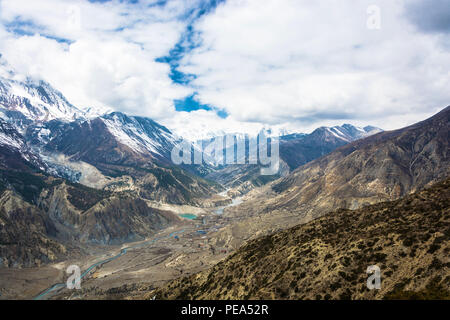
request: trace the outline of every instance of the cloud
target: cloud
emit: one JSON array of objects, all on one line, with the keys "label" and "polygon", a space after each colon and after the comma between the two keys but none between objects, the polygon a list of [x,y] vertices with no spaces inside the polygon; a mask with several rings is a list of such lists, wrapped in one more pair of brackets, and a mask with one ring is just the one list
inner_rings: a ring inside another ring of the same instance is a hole
[{"label": "cloud", "polygon": [[[197,132],[208,132],[212,130],[251,131],[266,124],[306,132],[317,126],[351,122],[358,125],[372,124],[387,129],[397,128],[425,118],[450,103],[449,48],[442,39],[448,34],[448,1],[402,0],[362,0],[357,2],[293,0],[216,0],[120,1],[0,0],[0,52],[21,73],[44,79],[64,93],[71,102],[80,107],[104,107],[153,118],[180,132],[188,126],[202,129]],[[381,11],[381,29],[372,30],[367,27],[367,7],[377,5]],[[189,113],[176,111],[174,101],[187,101],[194,96],[198,107],[178,106],[178,110],[193,110]],[[219,109],[226,119],[217,116]]]},{"label": "cloud", "polygon": [[406,2],[406,16],[412,23],[416,25],[418,29],[424,32],[450,34],[450,0],[435,0],[431,1],[417,0],[411,0]]},{"label": "cloud", "polygon": [[[286,130],[295,131],[299,129],[298,125],[293,127],[287,126],[284,124],[269,126],[265,123],[255,122],[240,121],[230,118],[225,119],[219,116],[215,111],[201,109],[189,112],[178,112],[172,117],[162,120],[162,124],[169,128],[177,134],[191,141],[195,141],[207,138],[211,138],[218,135],[224,135],[228,133],[249,133],[247,134],[255,135],[263,129],[271,129],[275,134]],[[311,129],[304,126],[303,129]]]},{"label": "cloud", "polygon": [[0,32],[0,51],[13,67],[20,72],[36,78],[43,78],[65,94],[71,102],[80,107],[107,107],[132,114],[148,116],[157,119],[169,116],[175,112],[173,99],[180,99],[192,93],[192,89],[173,83],[169,76],[170,68],[167,64],[155,61],[158,57],[168,54],[171,48],[178,42],[186,24],[179,17],[189,10],[194,3],[186,1],[172,1],[166,5],[158,5],[147,2],[134,4],[117,1],[94,3],[80,0],[76,1],[42,0],[38,1],[10,0],[1,0],[1,21],[4,27]]},{"label": "cloud", "polygon": [[[430,115],[448,104],[450,100],[448,68],[442,66],[450,65],[450,53],[433,37],[416,31],[405,17],[403,1],[360,1],[356,2],[267,0],[263,5],[257,0],[230,0],[218,6],[214,12],[201,18],[194,26],[201,39],[201,45],[185,56],[179,69],[183,72],[197,75],[191,84],[198,93],[197,97],[201,103],[214,105],[225,110],[233,120],[278,123],[340,121],[336,118],[361,120],[380,125],[384,128],[395,128],[421,119],[424,114]],[[374,3],[381,9],[381,30],[371,30],[367,28],[367,8]]]}]

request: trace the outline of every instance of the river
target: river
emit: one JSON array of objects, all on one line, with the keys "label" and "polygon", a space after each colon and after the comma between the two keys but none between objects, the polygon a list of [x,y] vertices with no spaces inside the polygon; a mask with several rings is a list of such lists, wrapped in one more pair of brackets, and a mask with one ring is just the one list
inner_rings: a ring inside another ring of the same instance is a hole
[{"label": "river", "polygon": [[[173,232],[166,236],[161,237],[150,240],[128,247],[121,249],[120,253],[114,256],[95,263],[90,266],[81,274],[80,278],[82,279],[90,273],[94,268],[98,266],[102,266],[107,263],[112,261],[126,254],[129,250],[145,246],[156,242],[160,240],[172,237],[177,234],[184,233],[184,229],[179,231]],[[62,288],[66,287],[66,283],[57,283],[45,290],[37,296],[32,299],[35,300],[40,300],[52,292]]]}]

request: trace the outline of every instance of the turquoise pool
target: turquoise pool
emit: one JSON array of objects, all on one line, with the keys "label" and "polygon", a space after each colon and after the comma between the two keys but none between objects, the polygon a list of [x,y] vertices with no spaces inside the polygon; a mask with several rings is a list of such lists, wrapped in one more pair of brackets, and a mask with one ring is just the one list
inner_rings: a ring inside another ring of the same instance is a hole
[{"label": "turquoise pool", "polygon": [[181,217],[192,220],[196,218],[197,216],[193,214],[180,214]]}]

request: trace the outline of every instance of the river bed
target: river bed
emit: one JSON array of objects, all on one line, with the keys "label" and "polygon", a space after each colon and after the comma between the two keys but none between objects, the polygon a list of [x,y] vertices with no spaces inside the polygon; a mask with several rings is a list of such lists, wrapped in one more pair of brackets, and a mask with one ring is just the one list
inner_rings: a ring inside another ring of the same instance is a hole
[{"label": "river bed", "polygon": [[222,206],[214,210],[214,213],[219,214],[223,214],[225,208],[235,206],[241,204],[243,201],[243,197],[237,197],[231,200],[233,201],[229,204],[225,206]]}]

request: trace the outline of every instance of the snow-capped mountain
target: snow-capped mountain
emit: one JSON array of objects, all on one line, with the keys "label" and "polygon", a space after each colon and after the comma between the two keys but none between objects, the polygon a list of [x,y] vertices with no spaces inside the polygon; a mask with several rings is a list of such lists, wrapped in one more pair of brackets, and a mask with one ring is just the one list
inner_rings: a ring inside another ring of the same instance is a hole
[{"label": "snow-capped mountain", "polygon": [[[2,152],[0,164],[5,168],[12,167],[24,170],[28,167],[43,170],[52,175],[62,177],[74,182],[84,181],[93,169],[88,166],[122,165],[151,167],[160,164],[172,166],[170,154],[176,142],[182,140],[162,126],[148,118],[128,116],[119,112],[106,113],[96,108],[79,108],[70,103],[63,94],[44,81],[37,81],[14,71],[0,56],[0,147]],[[201,171],[199,167],[193,171]],[[22,164],[18,167],[13,163]]]},{"label": "snow-capped mountain", "polygon": [[[303,143],[315,143],[317,147],[316,149],[320,148],[323,143],[330,143],[334,146],[342,145],[374,134],[382,131],[381,129],[371,126],[367,126],[363,128],[344,123],[342,126],[326,127],[321,127],[317,129],[310,134],[300,133],[291,133],[287,130],[278,129],[274,130],[269,127],[265,128],[258,133],[263,133],[267,137],[279,137],[281,145],[285,144],[289,141],[304,140]],[[256,139],[256,134],[236,133],[228,133],[197,141],[197,144],[203,147],[206,156],[213,159],[215,163],[223,163],[223,158],[228,150],[236,149],[236,145],[240,143],[248,143],[249,139]],[[220,140],[223,145],[223,149],[216,154],[214,148],[206,147],[216,140]],[[295,153],[295,150],[291,150],[290,153]],[[315,147],[311,146],[312,150]]]},{"label": "snow-capped mountain", "polygon": [[[132,153],[168,160],[171,151],[174,145],[180,138],[174,135],[166,128],[147,118],[128,116],[119,112],[106,113],[102,110],[91,108],[79,108],[70,103],[63,94],[46,82],[41,80],[37,81],[16,72],[0,55],[0,119],[14,127],[18,133],[24,136],[29,144],[33,146],[35,150],[41,150],[50,146],[56,150],[69,147],[68,145],[58,146],[57,141],[71,141],[71,149],[79,151],[87,146],[87,141],[77,140],[78,137],[73,136],[73,131],[81,135],[80,129],[86,133],[95,123],[97,129],[101,128],[105,136],[110,135],[115,144],[121,145]],[[15,140],[9,136],[2,136],[3,140],[11,145],[26,144],[24,140]],[[90,132],[90,134],[102,134],[100,133]]]},{"label": "snow-capped mountain", "polygon": [[246,134],[250,136],[256,136],[259,132],[264,131],[267,136],[283,136],[292,133],[292,131],[280,125],[270,125],[259,123],[245,123],[229,119],[224,119],[217,123],[212,123],[207,120],[200,117],[200,119],[195,119],[189,118],[183,123],[179,122],[173,123],[169,121],[163,124],[172,130],[171,131],[189,141],[196,142],[209,140],[219,136]]},{"label": "snow-capped mountain", "polygon": [[98,162],[119,164],[123,162],[131,164],[152,162],[156,160],[170,165],[172,149],[181,139],[159,124],[148,118],[129,116],[119,112],[114,112],[96,118],[69,122],[58,120],[53,120],[43,123],[34,123],[26,128],[26,136],[29,143],[44,152],[52,152],[61,153],[75,160],[80,160],[92,163]]},{"label": "snow-capped mountain", "polygon": [[326,127],[322,127],[326,130],[338,138],[348,142],[354,141],[380,132],[383,131],[379,128],[371,126],[367,126],[362,128],[360,127],[354,126],[350,124],[343,124],[342,126]]},{"label": "snow-capped mountain", "polygon": [[293,134],[286,136],[280,137],[280,156],[292,170],[315,159],[325,155],[329,153],[337,148],[354,141],[364,138],[382,131],[381,129],[375,127],[369,126],[363,128],[347,124],[341,126],[327,127],[319,127],[309,134]]},{"label": "snow-capped mountain", "polygon": [[[154,156],[160,158],[167,158],[174,145],[180,138],[174,135],[166,128],[147,118],[128,116],[119,112],[105,113],[94,108],[79,108],[73,105],[65,98],[63,94],[46,82],[41,80],[37,81],[16,72],[0,55],[0,118],[13,125],[35,148],[44,147],[57,137],[61,138],[67,136],[69,131],[75,128],[83,128],[83,121],[89,128],[92,121],[101,122],[104,129],[115,139],[118,144],[122,144],[137,154]],[[82,145],[86,141],[77,141],[72,142]],[[4,137],[5,141],[13,142]]]},{"label": "snow-capped mountain", "polygon": [[[243,127],[238,123],[231,123],[229,128],[217,128],[211,130],[209,123],[200,128],[193,126],[185,126],[186,135],[182,138],[165,127],[148,118],[127,115],[120,112],[105,113],[94,108],[80,108],[73,105],[60,92],[43,80],[37,81],[14,71],[0,56],[0,117],[5,125],[10,125],[20,137],[10,134],[0,135],[3,144],[24,154],[24,158],[30,157],[30,152],[45,162],[49,173],[67,172],[62,176],[78,176],[65,167],[67,163],[52,163],[51,159],[55,156],[62,155],[71,161],[82,161],[95,166],[99,164],[103,166],[108,165],[150,166],[160,164],[172,166],[171,153],[175,145],[184,139],[196,141],[195,145],[203,150],[204,163],[200,166],[183,165],[182,167],[201,175],[215,171],[209,165],[223,164],[224,156],[239,144],[249,145],[249,140],[254,138],[263,131],[266,137],[280,137],[280,156],[289,168],[293,169],[342,145],[381,131],[374,127],[366,127],[362,128],[347,124],[340,126],[319,128],[310,134],[298,133],[287,130],[281,126],[270,126],[259,124]],[[211,140],[223,140],[223,150],[219,151],[214,148],[205,148]],[[246,157],[256,153],[256,149],[246,152]],[[197,140],[191,140],[195,136],[204,138]],[[225,136],[233,138],[225,140]]]},{"label": "snow-capped mountain", "polygon": [[[279,137],[279,149],[280,169],[277,175],[266,177],[261,177],[259,165],[225,165],[210,173],[207,177],[212,180],[218,181],[228,188],[233,188],[239,193],[245,193],[257,186],[264,184],[281,176],[285,176],[291,171],[316,159],[326,155],[336,149],[354,141],[382,131],[383,130],[370,126],[363,128],[357,127],[349,124],[345,124],[341,126],[329,127],[321,127],[308,134],[302,133],[293,133]],[[230,150],[237,149],[234,144],[223,147],[225,148],[217,155],[212,154],[210,155],[221,162],[225,153]],[[236,136],[236,141],[242,141],[246,137],[241,134]]]},{"label": "snow-capped mountain", "polygon": [[69,103],[60,92],[56,90],[47,83],[43,81],[36,81],[29,79],[22,81],[0,77],[0,110],[8,117],[14,118],[14,114],[18,112],[28,120],[44,122],[54,119],[59,119],[69,121],[84,117],[84,112]]},{"label": "snow-capped mountain", "polygon": [[172,149],[177,141],[180,141],[180,138],[173,134],[165,127],[148,118],[142,117],[128,116],[119,112],[115,112],[104,115],[98,118],[106,125],[107,130],[121,143],[127,146],[137,153],[149,153],[155,156],[164,157],[169,157]]},{"label": "snow-capped mountain", "polygon": [[20,131],[25,126],[32,122],[45,122],[56,119],[67,122],[79,119],[87,119],[104,114],[107,110],[99,110],[92,108],[79,108],[74,106],[66,99],[62,93],[43,80],[35,80],[25,75],[19,74],[2,59],[0,54],[0,117],[16,124]]}]

